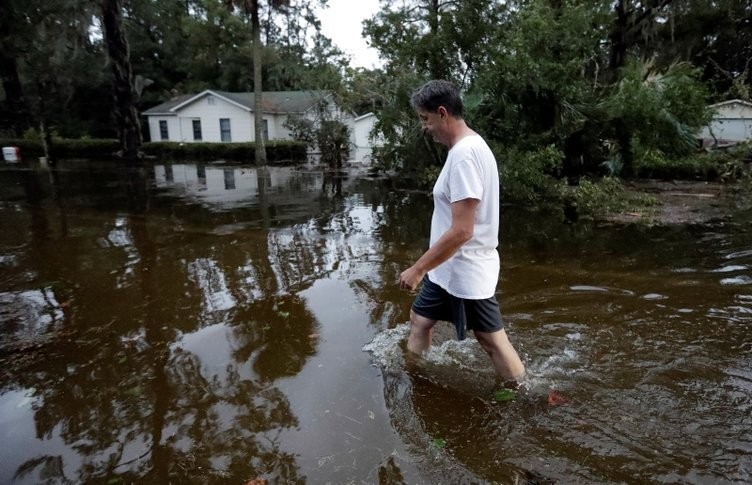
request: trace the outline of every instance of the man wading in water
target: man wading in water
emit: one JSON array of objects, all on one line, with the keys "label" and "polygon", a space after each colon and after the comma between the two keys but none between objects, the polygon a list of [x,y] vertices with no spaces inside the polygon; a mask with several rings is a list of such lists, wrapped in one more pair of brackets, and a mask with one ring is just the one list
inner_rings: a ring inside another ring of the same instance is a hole
[{"label": "man wading in water", "polygon": [[463,105],[458,88],[447,80],[432,80],[413,93],[411,104],[419,116],[424,131],[449,148],[447,159],[433,189],[434,209],[431,224],[429,249],[410,267],[401,273],[399,279],[400,288],[414,291],[422,281],[422,287],[413,304],[410,313],[411,326],[407,346],[409,351],[420,355],[430,347],[434,325],[440,320],[454,322],[458,338],[463,341],[467,328],[473,331],[480,345],[490,356],[496,373],[504,380],[518,382],[524,377],[525,368],[505,332],[495,294],[500,268],[500,259],[497,251],[499,226],[499,176],[495,157],[481,136],[469,128],[463,118]]}]

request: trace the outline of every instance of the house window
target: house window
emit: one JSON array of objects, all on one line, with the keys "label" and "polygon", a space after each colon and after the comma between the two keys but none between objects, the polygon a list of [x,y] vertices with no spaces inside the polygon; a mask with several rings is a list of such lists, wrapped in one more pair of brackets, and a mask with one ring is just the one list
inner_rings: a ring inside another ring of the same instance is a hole
[{"label": "house window", "polygon": [[164,141],[165,140],[169,140],[168,126],[166,120],[159,120],[160,139]]},{"label": "house window", "polygon": [[262,134],[263,140],[268,141],[269,137],[268,124],[268,120],[263,118],[262,123]]},{"label": "house window", "polygon": [[228,118],[220,118],[220,126],[221,142],[231,142],[231,138],[230,119]]},{"label": "house window", "polygon": [[208,95],[207,98],[207,104],[210,105],[215,105],[215,99],[213,95]]},{"label": "house window", "polygon": [[199,119],[194,119],[193,121],[192,119],[193,139],[196,141],[201,141],[202,139],[201,120]]}]

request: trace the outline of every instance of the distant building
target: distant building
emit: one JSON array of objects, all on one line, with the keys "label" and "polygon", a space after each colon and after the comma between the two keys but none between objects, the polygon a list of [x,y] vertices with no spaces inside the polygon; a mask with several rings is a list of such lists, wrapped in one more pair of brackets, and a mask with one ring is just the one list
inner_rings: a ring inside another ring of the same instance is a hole
[{"label": "distant building", "polygon": [[714,104],[708,107],[714,111],[713,118],[709,125],[701,130],[698,136],[701,140],[703,146],[716,145],[729,145],[747,141],[752,141],[752,103],[737,99],[735,99]]},{"label": "distant building", "polygon": [[[254,123],[254,93],[237,93],[209,90],[197,94],[181,96],[142,112],[148,119],[151,141],[204,142],[251,142],[255,140]],[[290,131],[283,126],[289,116],[295,115],[314,120],[317,114],[316,108],[321,102],[325,105],[331,117],[339,118],[342,114],[333,103],[331,94],[323,91],[289,91],[287,92],[263,92],[262,97],[263,136],[265,140],[290,139]]]},{"label": "distant building", "polygon": [[377,120],[376,115],[370,112],[353,119],[351,128],[352,136],[351,135],[353,151],[350,153],[353,160],[362,162],[366,164],[372,162],[372,147],[383,146],[383,140],[380,136],[372,140],[370,136]]},{"label": "distant building", "polygon": [[[206,90],[198,94],[183,95],[144,111],[143,115],[147,117],[151,141],[168,141],[188,143],[199,142],[219,143],[226,142],[254,142],[255,136],[254,92],[237,93],[212,90]],[[263,136],[265,140],[292,140],[291,132],[283,125],[291,115],[315,121],[319,115],[319,107],[325,108],[327,119],[338,119],[350,128],[351,159],[361,161],[371,157],[367,135],[373,125],[374,119],[371,113],[355,118],[353,114],[339,108],[334,101],[331,93],[324,91],[277,91],[262,93]]]}]

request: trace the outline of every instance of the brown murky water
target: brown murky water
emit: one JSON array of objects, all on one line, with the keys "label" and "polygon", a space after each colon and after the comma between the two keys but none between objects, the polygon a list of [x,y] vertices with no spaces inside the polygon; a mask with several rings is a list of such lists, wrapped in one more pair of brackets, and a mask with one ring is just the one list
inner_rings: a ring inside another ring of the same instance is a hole
[{"label": "brown murky water", "polygon": [[0,483],[244,483],[257,478],[272,483],[645,483],[731,483],[752,481],[752,228],[747,214],[704,226],[659,227],[571,225],[505,210],[502,234],[502,275],[499,294],[508,330],[527,363],[531,379],[515,400],[496,402],[493,371],[473,340],[454,342],[448,324],[441,328],[434,349],[421,361],[403,353],[411,296],[396,289],[397,274],[425,249],[431,205],[426,194],[389,192],[380,182],[352,174],[339,179],[306,169],[177,164],[129,170],[109,164],[66,163],[53,170],[17,165],[0,166]]}]

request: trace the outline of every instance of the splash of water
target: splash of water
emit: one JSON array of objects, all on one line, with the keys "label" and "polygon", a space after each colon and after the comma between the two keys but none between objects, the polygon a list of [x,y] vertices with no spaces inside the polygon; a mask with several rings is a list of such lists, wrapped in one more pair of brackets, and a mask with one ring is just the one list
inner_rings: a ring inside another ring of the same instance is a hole
[{"label": "splash of water", "polygon": [[[462,370],[469,369],[477,370],[481,363],[478,354],[478,347],[472,339],[461,341],[448,339],[434,343],[421,357],[422,362],[426,365],[439,368],[449,367]],[[367,344],[363,346],[362,350],[371,353],[373,364],[386,370],[396,371],[405,368],[405,351],[402,344],[409,333],[410,323],[405,323],[379,333]]]},{"label": "splash of water", "polygon": [[[441,382],[443,386],[462,390],[475,389],[472,394],[493,385],[495,378],[495,373],[488,357],[472,337],[460,342],[453,338],[438,339],[421,357],[412,358],[403,345],[409,333],[409,322],[381,331],[370,342],[363,346],[362,350],[371,354],[372,363],[387,373],[415,372],[434,382]],[[586,344],[581,334],[568,334],[569,345],[555,354],[546,357],[525,362],[527,374],[523,387],[532,392],[543,392],[548,389],[557,388],[565,381],[570,380],[572,375],[580,371],[582,355],[577,348]]]},{"label": "splash of water", "polygon": [[393,328],[388,329],[379,333],[367,344],[362,347],[362,351],[371,353],[373,364],[385,370],[396,370],[404,368],[404,355],[399,343],[405,339],[409,332],[409,324],[401,324]]}]

